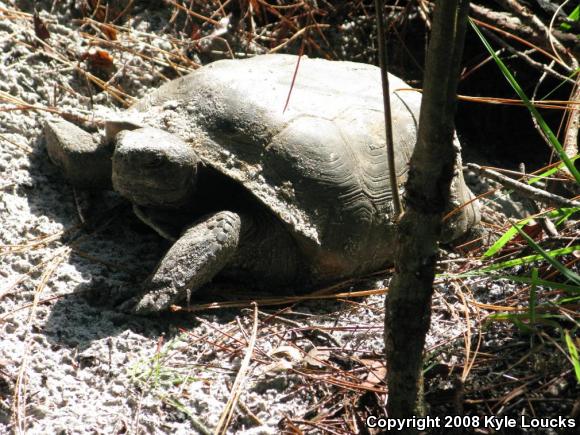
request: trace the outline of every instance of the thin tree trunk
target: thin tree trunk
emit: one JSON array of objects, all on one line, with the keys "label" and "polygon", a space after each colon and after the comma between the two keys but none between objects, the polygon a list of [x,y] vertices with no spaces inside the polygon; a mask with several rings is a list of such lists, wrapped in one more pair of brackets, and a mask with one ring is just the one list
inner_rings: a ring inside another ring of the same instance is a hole
[{"label": "thin tree trunk", "polygon": [[438,0],[435,6],[432,32],[427,57],[417,143],[410,164],[409,178],[406,187],[406,208],[399,225],[394,275],[386,302],[385,327],[385,340],[387,355],[387,375],[389,394],[387,408],[389,418],[408,418],[421,412],[416,406],[421,369],[423,347],[430,322],[430,306],[442,217],[449,199],[450,184],[453,176],[455,157],[455,151],[453,146],[456,93],[469,5],[469,0]]}]

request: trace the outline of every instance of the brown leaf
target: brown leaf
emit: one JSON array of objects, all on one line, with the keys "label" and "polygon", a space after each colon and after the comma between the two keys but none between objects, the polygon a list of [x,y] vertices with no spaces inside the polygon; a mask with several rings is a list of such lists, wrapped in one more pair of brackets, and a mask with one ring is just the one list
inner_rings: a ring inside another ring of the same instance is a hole
[{"label": "brown leaf", "polygon": [[117,31],[114,27],[110,26],[102,26],[101,30],[102,30],[103,33],[107,38],[108,39],[112,41],[117,39]]},{"label": "brown leaf", "polygon": [[113,63],[113,59],[111,55],[107,51],[99,49],[94,49],[87,52],[86,60],[92,64],[92,65],[97,67],[106,68],[110,67]]},{"label": "brown leaf", "polygon": [[302,360],[302,355],[301,351],[297,348],[292,346],[279,346],[270,352],[270,355],[273,356],[289,359],[289,360],[294,362]]},{"label": "brown leaf", "polygon": [[33,16],[33,22],[35,34],[39,39],[44,40],[42,41],[47,40],[50,36],[50,34],[45,24],[41,19],[36,11],[35,12]]},{"label": "brown leaf", "polygon": [[309,351],[304,360],[304,362],[310,366],[314,367],[321,368],[325,367],[330,356],[330,351],[326,350],[321,350],[315,347]]},{"label": "brown leaf", "polygon": [[92,48],[82,56],[82,60],[86,61],[88,69],[93,73],[99,77],[106,80],[114,73],[115,69],[113,58],[106,50]]}]

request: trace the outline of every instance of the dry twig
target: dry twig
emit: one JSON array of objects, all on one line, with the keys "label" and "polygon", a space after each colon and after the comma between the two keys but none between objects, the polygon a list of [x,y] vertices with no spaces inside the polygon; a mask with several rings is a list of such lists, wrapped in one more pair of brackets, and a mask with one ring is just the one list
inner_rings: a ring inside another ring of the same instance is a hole
[{"label": "dry twig", "polygon": [[508,188],[516,190],[519,193],[534,200],[548,204],[555,204],[562,207],[580,207],[580,202],[568,199],[521,182],[503,175],[496,171],[471,163],[470,162],[467,166],[471,169],[488,178],[493,179]]}]

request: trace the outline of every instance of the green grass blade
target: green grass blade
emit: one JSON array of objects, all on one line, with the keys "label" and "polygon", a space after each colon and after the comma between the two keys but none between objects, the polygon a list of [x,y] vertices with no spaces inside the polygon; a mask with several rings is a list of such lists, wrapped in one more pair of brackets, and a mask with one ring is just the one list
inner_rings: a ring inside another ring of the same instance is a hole
[{"label": "green grass blade", "polygon": [[530,287],[529,305],[530,321],[533,325],[536,322],[536,317],[537,293],[536,295],[538,276],[538,269],[533,267],[532,272],[532,277],[531,275],[532,284]]},{"label": "green grass blade", "polygon": [[[565,165],[563,162],[558,165],[554,167],[549,169],[542,173],[528,180],[528,184],[533,184],[543,179],[556,173],[562,169]],[[579,157],[580,159],[580,155],[576,155],[570,159],[572,161],[570,162],[575,162]]]},{"label": "green grass blade", "polygon": [[556,227],[567,221],[571,216],[580,211],[580,208],[576,207],[572,207],[574,208],[564,208],[556,210],[554,211],[561,211],[561,212],[558,216],[554,215],[553,217],[557,217],[559,218],[555,223]]},{"label": "green grass blade", "polygon": [[580,301],[580,296],[576,296],[572,297],[568,297],[559,299],[554,303],[558,305],[562,305],[574,303]]},{"label": "green grass blade", "polygon": [[[520,266],[532,263],[543,258],[547,258],[543,255],[538,253],[519,258],[498,263],[482,268],[479,271],[466,273],[465,276],[472,275],[487,274],[487,273],[504,269],[511,267]],[[580,245],[575,245],[569,247],[561,248],[546,252],[544,253],[552,260],[559,256],[569,254],[580,249]]]},{"label": "green grass blade", "polygon": [[559,156],[575,179],[578,184],[580,184],[580,173],[576,168],[570,158],[565,152],[562,146],[552,131],[536,108],[531,102],[512,74],[490,45],[475,23],[470,19],[469,21],[471,25],[507,80],[523,102],[534,118],[548,139],[551,144],[557,152]]},{"label": "green grass blade", "polygon": [[515,226],[515,227],[519,233],[533,249],[547,261],[556,269],[567,279],[571,281],[576,285],[580,285],[580,275],[579,275],[567,268],[547,252],[543,249],[530,237],[522,230]]},{"label": "green grass blade", "polygon": [[580,383],[580,363],[579,359],[578,350],[568,331],[565,331],[565,339],[568,350],[574,369],[576,377],[578,383]]},{"label": "green grass blade", "polygon": [[[579,21],[580,15],[580,5],[578,5],[571,13],[568,17],[569,20],[574,21]],[[566,23],[561,23],[560,28],[561,30],[566,31],[570,31],[572,28],[570,24]]]},{"label": "green grass blade", "polygon": [[[488,258],[498,253],[511,239],[518,234],[517,230],[513,227],[511,227],[483,254],[483,258]],[[532,218],[526,218],[521,220],[515,224],[521,227],[525,226]]]},{"label": "green grass blade", "polygon": [[[517,230],[513,227],[510,227],[482,256],[482,258],[488,258],[498,253],[514,236],[518,234]],[[541,213],[537,217],[545,216],[549,218],[559,218],[555,223],[556,226],[560,225],[567,220],[576,212],[580,211],[580,207],[572,207],[570,208],[562,208],[548,212]],[[515,224],[521,228],[525,226],[533,217],[528,217],[519,221]]]},{"label": "green grass blade", "polygon": [[[488,316],[488,320],[503,321],[509,321],[511,322],[522,331],[528,333],[533,333],[535,331],[531,324],[524,323],[524,321],[530,321],[529,313],[495,313]],[[552,327],[561,332],[561,327],[558,321],[561,320],[561,316],[553,314],[536,314],[536,323]]]},{"label": "green grass blade", "polygon": [[568,293],[573,294],[580,294],[580,286],[560,283],[551,281],[544,280],[539,278],[533,279],[529,277],[517,276],[506,275],[495,277],[498,279],[503,279],[521,283],[526,284],[535,284],[544,287],[556,290],[562,290]]}]

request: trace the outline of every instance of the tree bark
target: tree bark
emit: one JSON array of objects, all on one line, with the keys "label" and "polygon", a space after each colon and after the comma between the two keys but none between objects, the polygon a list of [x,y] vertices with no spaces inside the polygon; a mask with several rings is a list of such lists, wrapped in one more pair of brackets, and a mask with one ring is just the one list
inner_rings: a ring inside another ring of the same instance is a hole
[{"label": "tree bark", "polygon": [[[469,0],[438,0],[435,6],[432,32],[427,57],[417,143],[410,164],[409,177],[406,186],[406,209],[399,224],[395,270],[385,307],[385,341],[387,356],[387,377],[389,394],[387,408],[389,418],[408,418],[416,414],[417,389],[421,380],[422,351],[430,322],[430,306],[442,217],[449,199],[450,185],[453,176],[455,157],[455,150],[453,146],[456,93],[469,5]],[[406,433],[416,432],[409,428]]]}]

